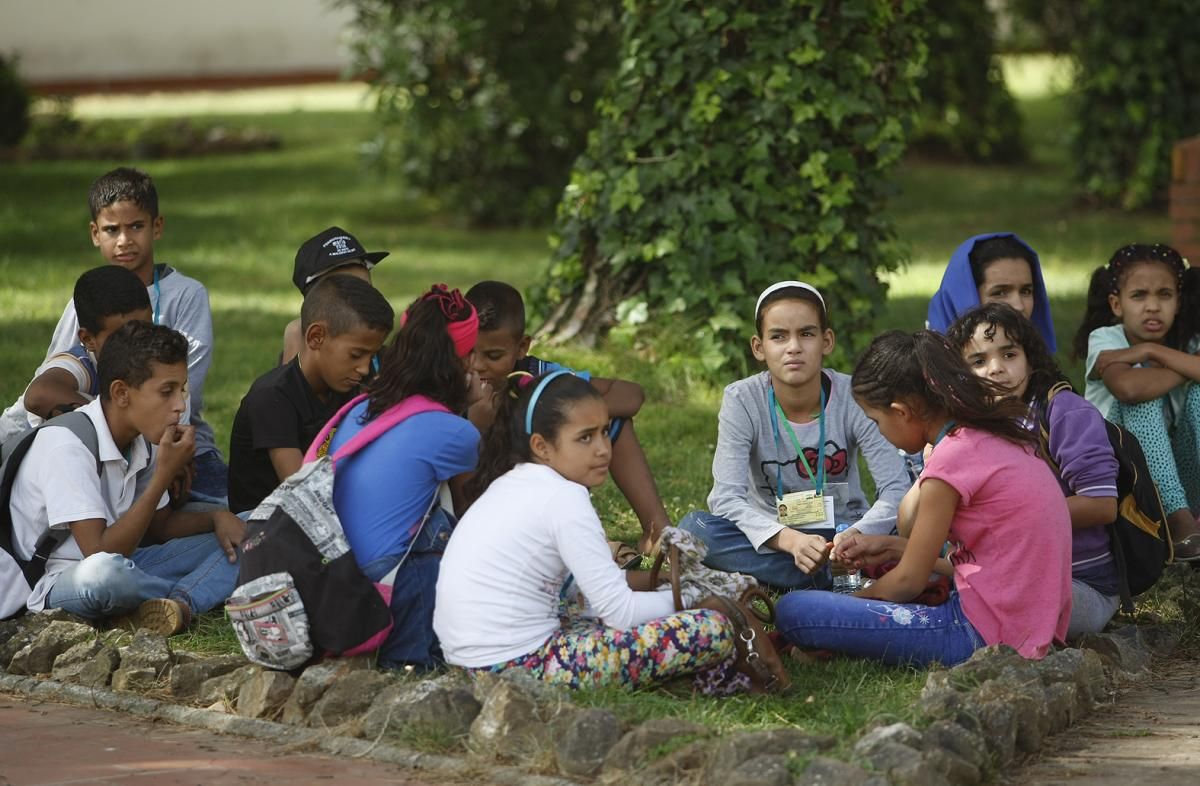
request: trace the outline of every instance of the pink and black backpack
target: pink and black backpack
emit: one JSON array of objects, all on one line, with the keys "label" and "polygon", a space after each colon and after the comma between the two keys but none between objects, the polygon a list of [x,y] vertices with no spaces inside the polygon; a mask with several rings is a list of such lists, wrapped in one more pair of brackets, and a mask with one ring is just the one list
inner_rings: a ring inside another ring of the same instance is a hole
[{"label": "pink and black backpack", "polygon": [[[359,569],[334,508],[333,495],[336,465],[366,447],[382,434],[412,415],[432,411],[448,412],[446,407],[420,395],[408,398],[371,421],[332,455],[322,455],[334,431],[351,409],[366,397],[361,394],[342,407],[320,432],[309,449],[302,468],[282,482],[249,516],[240,561],[238,585],[225,607],[244,652],[249,660],[272,669],[291,670],[323,656],[348,656],[373,651],[383,643],[394,625],[390,608],[391,586],[395,571],[378,584],[370,581]],[[423,526],[440,497],[435,492],[419,525]]]}]

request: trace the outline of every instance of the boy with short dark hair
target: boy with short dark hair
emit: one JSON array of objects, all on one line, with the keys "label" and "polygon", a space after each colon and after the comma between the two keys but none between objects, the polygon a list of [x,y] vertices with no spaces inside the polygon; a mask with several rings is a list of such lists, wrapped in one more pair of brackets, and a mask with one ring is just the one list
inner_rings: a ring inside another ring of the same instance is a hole
[{"label": "boy with short dark hair", "polygon": [[[643,389],[635,383],[623,380],[594,377],[587,372],[574,372],[588,381],[601,393],[613,418],[611,475],[638,517],[643,533],[638,545],[642,553],[649,553],[663,528],[671,523],[660,497],[647,461],[633,428],[632,418],[639,411],[644,399]],[[560,364],[540,359],[528,353],[532,340],[525,332],[525,310],[521,294],[511,285],[497,281],[481,281],[468,291],[466,297],[478,310],[480,322],[475,352],[475,370],[481,380],[491,385],[494,390],[502,390],[510,373],[521,371],[537,376],[563,368]],[[636,560],[636,553],[623,558],[614,547],[614,559],[625,564]]]},{"label": "boy with short dark hair", "polygon": [[[383,259],[389,255],[388,251],[367,252],[354,236],[337,226],[331,226],[303,243],[297,251],[292,281],[303,296],[323,277],[330,275],[350,275],[371,283],[370,270]],[[303,343],[301,320],[296,318],[285,327],[280,365],[286,365],[298,354]]]},{"label": "boy with short dark hair", "polygon": [[51,529],[69,529],[70,535],[50,554],[45,573],[26,602],[29,609],[60,608],[89,619],[133,613],[128,622],[168,635],[182,630],[193,616],[220,605],[236,585],[236,551],[244,533],[244,524],[226,510],[207,513],[172,511],[167,508],[167,486],[193,456],[195,427],[180,424],[186,405],[188,343],[182,335],[166,327],[135,320],[118,329],[107,339],[98,361],[99,397],[78,410],[88,416],[97,434],[98,456],[67,428],[47,427],[38,433],[15,474],[10,504],[16,553],[22,559],[30,559],[41,536]]},{"label": "boy with short dark hair", "polygon": [[[107,261],[135,273],[146,288],[151,304],[153,322],[178,330],[188,342],[188,370],[189,410],[184,421],[196,427],[195,475],[191,487],[191,498],[196,501],[224,504],[227,469],[216,446],[212,427],[202,419],[204,384],[212,360],[213,330],[208,295],[203,285],[166,264],[155,263],[154,243],[162,238],[164,219],[160,214],[157,190],[151,177],[137,168],[119,167],[100,176],[89,189],[88,200],[92,219],[89,226],[93,244]],[[75,306],[72,301],[66,307],[53,334],[47,357],[69,350],[76,342],[79,325]]]},{"label": "boy with short dark hair", "polygon": [[118,266],[103,266],[85,272],[75,283],[73,300],[80,324],[76,344],[66,351],[53,355],[38,368],[23,395],[2,415],[5,425],[0,441],[39,425],[45,420],[84,405],[95,399],[99,391],[96,360],[107,337],[129,321],[151,319],[150,302],[144,287],[136,275]]},{"label": "boy with short dark hair", "polygon": [[230,443],[229,508],[237,514],[252,510],[276,488],[280,482],[300,468],[305,451],[325,423],[353,395],[370,372],[372,360],[391,331],[395,313],[380,293],[363,280],[348,276],[334,276],[319,281],[306,296],[301,313],[304,342],[296,359],[257,378],[242,401],[234,420]]}]

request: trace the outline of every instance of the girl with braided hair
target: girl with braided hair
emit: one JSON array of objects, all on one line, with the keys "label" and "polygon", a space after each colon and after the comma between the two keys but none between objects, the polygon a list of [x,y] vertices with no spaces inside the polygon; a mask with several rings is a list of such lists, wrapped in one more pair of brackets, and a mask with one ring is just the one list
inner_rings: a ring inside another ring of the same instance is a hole
[{"label": "girl with braided hair", "polygon": [[1085,318],[1074,340],[1075,356],[1086,359],[1086,397],[1107,418],[1136,435],[1162,498],[1177,561],[1200,561],[1200,528],[1193,514],[1200,509],[1200,386],[1200,357],[1195,356],[1200,343],[1200,272],[1189,267],[1178,251],[1166,245],[1129,244],[1117,250],[1107,264],[1095,270],[1090,283]]},{"label": "girl with braided hair", "polygon": [[[896,561],[897,566],[854,596],[819,591],[791,592],[777,604],[777,626],[787,640],[801,647],[828,649],[891,663],[959,663],[981,646],[1005,643],[1030,659],[1045,656],[1052,642],[1065,639],[1071,608],[1071,542],[1069,510],[1053,472],[1037,454],[1034,434],[1023,425],[1027,405],[1004,395],[1003,388],[971,373],[958,349],[941,335],[928,330],[910,334],[892,330],[875,339],[859,362],[852,379],[853,396],[886,439],[902,451],[915,452],[932,443],[933,450],[918,481],[919,496],[908,537],[853,534],[837,543],[832,558],[858,567]],[[924,589],[933,569],[954,577],[955,590],[944,604],[932,607],[912,602]],[[938,557],[947,540],[951,547],[948,560]]]}]

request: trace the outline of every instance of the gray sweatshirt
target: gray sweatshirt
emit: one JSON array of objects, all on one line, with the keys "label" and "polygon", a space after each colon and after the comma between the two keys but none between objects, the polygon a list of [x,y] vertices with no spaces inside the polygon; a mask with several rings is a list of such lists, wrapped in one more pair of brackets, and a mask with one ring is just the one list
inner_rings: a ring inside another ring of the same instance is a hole
[{"label": "gray sweatshirt", "polygon": [[[158,315],[158,323],[180,332],[188,341],[188,378],[190,393],[189,422],[196,427],[196,455],[217,451],[213,430],[202,418],[204,383],[212,360],[213,330],[208,293],[203,285],[166,265],[161,265],[157,291],[153,283],[147,289],[153,312]],[[79,324],[72,299],[67,305],[55,329],[46,358],[70,348],[79,342],[78,334]]]},{"label": "gray sweatshirt", "polygon": [[[806,455],[815,457],[820,425],[816,420],[806,424],[781,423],[778,443],[774,436],[769,398],[771,376],[766,371],[726,386],[720,410],[718,439],[713,461],[714,484],[707,502],[712,513],[735,522],[759,552],[767,552],[763,544],[784,527],[778,523],[775,500],[777,468],[781,469],[784,494],[814,488],[785,429],[793,428]],[[850,523],[866,534],[886,534],[895,527],[898,505],[910,484],[903,462],[896,448],[887,442],[853,399],[848,375],[827,369],[822,372],[831,384],[825,409],[826,441],[822,452],[826,469],[826,494],[835,495],[836,521]],[[861,488],[858,461],[860,450],[865,456],[878,493],[875,505],[869,505]]]}]

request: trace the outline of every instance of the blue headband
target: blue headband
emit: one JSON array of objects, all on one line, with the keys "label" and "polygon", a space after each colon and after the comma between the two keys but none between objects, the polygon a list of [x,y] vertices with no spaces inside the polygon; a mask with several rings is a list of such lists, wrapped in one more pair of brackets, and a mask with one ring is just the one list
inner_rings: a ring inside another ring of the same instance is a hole
[{"label": "blue headband", "polygon": [[526,411],[525,424],[527,435],[533,435],[532,421],[535,407],[541,395],[550,382],[560,376],[572,374],[573,372],[563,369],[550,373],[540,380],[533,392]]}]

